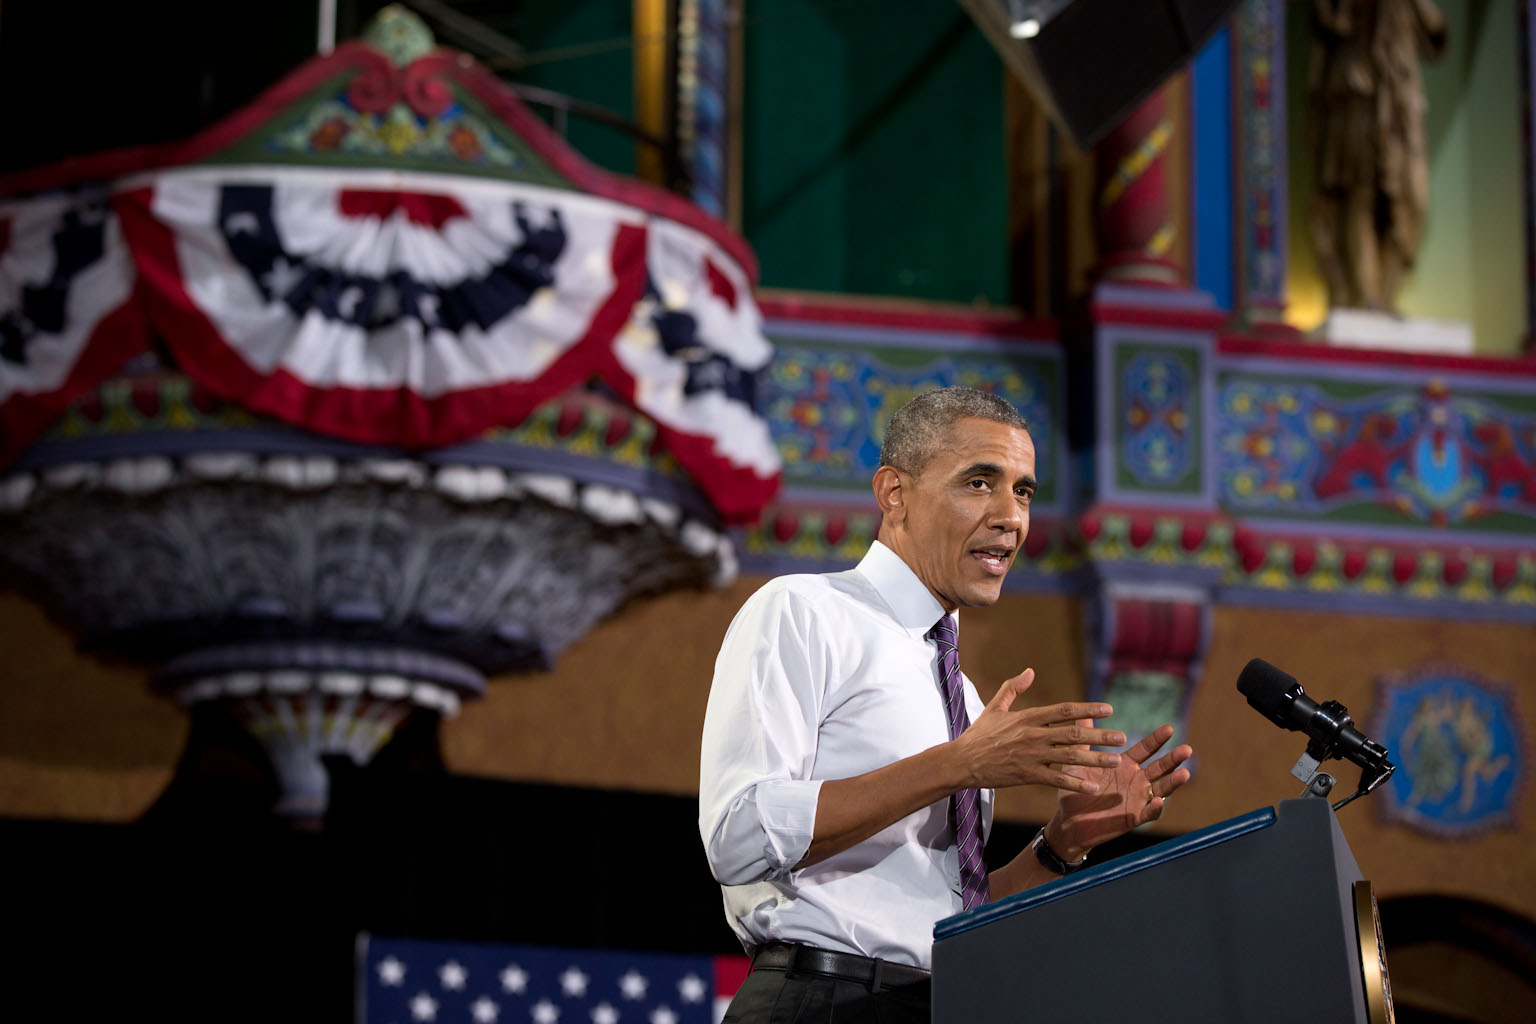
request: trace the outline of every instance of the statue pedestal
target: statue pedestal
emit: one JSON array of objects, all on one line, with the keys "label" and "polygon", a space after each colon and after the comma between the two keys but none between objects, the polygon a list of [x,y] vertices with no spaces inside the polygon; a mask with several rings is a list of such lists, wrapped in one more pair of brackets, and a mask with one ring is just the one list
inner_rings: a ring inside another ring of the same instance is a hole
[{"label": "statue pedestal", "polygon": [[1474,351],[1474,336],[1471,324],[1439,321],[1420,318],[1406,318],[1369,310],[1337,309],[1332,311],[1316,332],[1318,338],[1331,345],[1347,347],[1388,349],[1411,352],[1471,355]]}]

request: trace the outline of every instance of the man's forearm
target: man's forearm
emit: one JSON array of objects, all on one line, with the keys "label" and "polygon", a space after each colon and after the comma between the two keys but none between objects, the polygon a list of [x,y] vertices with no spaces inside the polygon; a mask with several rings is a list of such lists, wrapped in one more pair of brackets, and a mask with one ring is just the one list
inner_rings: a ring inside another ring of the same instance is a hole
[{"label": "man's forearm", "polygon": [[852,847],[903,818],[969,785],[967,771],[952,741],[937,746],[874,771],[846,779],[825,781],[819,791],[812,842],[796,868],[806,867]]},{"label": "man's forearm", "polygon": [[[990,899],[995,900],[1054,880],[1061,877],[1042,865],[1030,846],[1026,847],[1007,864],[989,874]],[[1087,854],[1087,849],[1066,846],[1061,828],[1059,814],[1046,827],[1046,840],[1054,852],[1070,863],[1079,860]]]},{"label": "man's forearm", "polygon": [[989,890],[991,900],[996,900],[1054,880],[1059,877],[1041,865],[1030,849],[1026,847],[1007,864],[989,873]]},{"label": "man's forearm", "polygon": [[808,866],[853,846],[891,824],[963,788],[1041,784],[1087,794],[1097,793],[1099,784],[1067,771],[1073,765],[1104,769],[1118,768],[1120,755],[1092,750],[1094,746],[1123,746],[1126,737],[1118,731],[1093,728],[1090,720],[1108,716],[1113,709],[1102,703],[1066,703],[1012,711],[1013,700],[1031,684],[1034,672],[1028,670],[1006,681],[979,717],[960,737],[874,771],[847,779],[824,782],[819,795],[812,840],[797,868]]}]

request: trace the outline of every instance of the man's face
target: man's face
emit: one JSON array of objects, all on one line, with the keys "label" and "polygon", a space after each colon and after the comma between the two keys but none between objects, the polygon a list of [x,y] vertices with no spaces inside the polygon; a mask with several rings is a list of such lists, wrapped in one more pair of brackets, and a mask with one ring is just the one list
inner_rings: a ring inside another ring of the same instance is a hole
[{"label": "man's face", "polygon": [[1036,487],[1034,446],[1027,431],[984,419],[958,420],[948,438],[915,478],[902,473],[901,508],[893,537],[903,558],[946,609],[996,603],[1006,575],[1027,535],[1031,499]]}]

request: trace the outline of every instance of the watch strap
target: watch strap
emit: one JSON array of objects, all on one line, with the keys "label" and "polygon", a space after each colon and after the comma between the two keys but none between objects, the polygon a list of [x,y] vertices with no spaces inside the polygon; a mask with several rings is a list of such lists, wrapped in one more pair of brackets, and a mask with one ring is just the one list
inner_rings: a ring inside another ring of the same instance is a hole
[{"label": "watch strap", "polygon": [[1043,826],[1032,840],[1030,845],[1039,863],[1054,874],[1065,876],[1081,870],[1087,866],[1087,855],[1075,862],[1064,861],[1051,847],[1046,837],[1045,829]]}]

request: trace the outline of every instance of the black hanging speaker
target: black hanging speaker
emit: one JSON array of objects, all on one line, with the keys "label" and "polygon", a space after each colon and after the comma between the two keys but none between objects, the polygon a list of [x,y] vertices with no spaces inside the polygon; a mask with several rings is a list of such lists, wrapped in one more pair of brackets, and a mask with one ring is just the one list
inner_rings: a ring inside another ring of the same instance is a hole
[{"label": "black hanging speaker", "polygon": [[960,0],[1014,73],[1081,149],[1091,147],[1179,68],[1193,58],[1239,0]]}]

